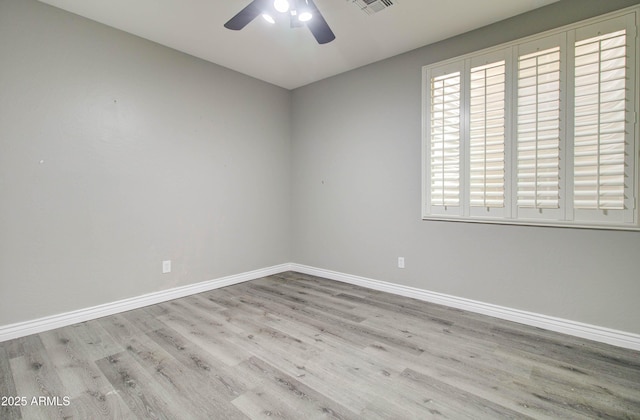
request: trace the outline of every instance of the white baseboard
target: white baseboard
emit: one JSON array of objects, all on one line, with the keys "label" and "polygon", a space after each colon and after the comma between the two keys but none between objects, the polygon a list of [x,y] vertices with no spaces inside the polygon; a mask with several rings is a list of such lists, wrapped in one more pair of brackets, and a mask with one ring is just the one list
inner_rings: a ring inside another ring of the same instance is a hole
[{"label": "white baseboard", "polygon": [[348,274],[297,264],[291,264],[290,270],[294,271],[386,292],[482,314],[523,324],[609,344],[635,350],[640,350],[640,335],[540,314],[523,311],[449,295]]},{"label": "white baseboard", "polygon": [[294,271],[408,297],[478,313],[562,333],[640,351],[640,335],[535,313],[528,312],[416,288],[294,263],[289,263],[220,278],[186,286],[160,291],[97,306],[0,327],[0,342],[78,323],[183,297],[288,271]]},{"label": "white baseboard", "polygon": [[292,264],[283,264],[274,266],[189,285],[147,294],[114,302],[28,321],[4,326],[0,326],[0,342],[78,323],[159,303],[219,288],[252,280],[290,270]]}]

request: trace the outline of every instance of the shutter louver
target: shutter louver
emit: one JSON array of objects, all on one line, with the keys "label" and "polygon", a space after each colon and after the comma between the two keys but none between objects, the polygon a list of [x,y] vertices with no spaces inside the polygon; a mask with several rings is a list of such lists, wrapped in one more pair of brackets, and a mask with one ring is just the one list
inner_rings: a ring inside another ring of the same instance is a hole
[{"label": "shutter louver", "polygon": [[575,42],[574,177],[574,209],[595,209],[599,210],[624,209],[625,187],[625,131],[626,43],[626,31],[623,30]]},{"label": "shutter louver", "polygon": [[470,75],[470,117],[469,148],[470,206],[475,207],[504,207],[505,180],[505,60],[472,68]]},{"label": "shutter louver", "polygon": [[430,166],[431,176],[430,195],[431,205],[440,206],[460,206],[460,128],[461,78],[459,72],[431,78],[431,101]]},{"label": "shutter louver", "polygon": [[518,60],[518,95],[517,118],[517,207],[551,209],[559,208],[560,162],[560,47],[556,47],[521,56]]}]

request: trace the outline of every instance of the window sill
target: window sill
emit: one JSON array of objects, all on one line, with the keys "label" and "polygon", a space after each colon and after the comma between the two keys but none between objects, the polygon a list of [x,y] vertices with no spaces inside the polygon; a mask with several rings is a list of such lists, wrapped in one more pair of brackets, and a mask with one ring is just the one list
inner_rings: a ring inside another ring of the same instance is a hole
[{"label": "window sill", "polygon": [[438,221],[451,222],[474,223],[508,225],[545,227],[566,228],[601,230],[630,231],[640,231],[640,226],[629,224],[625,225],[613,224],[608,225],[603,223],[596,224],[580,223],[575,223],[564,221],[545,221],[525,219],[496,219],[472,217],[447,216],[437,215],[433,216],[429,215],[422,215],[422,221]]}]

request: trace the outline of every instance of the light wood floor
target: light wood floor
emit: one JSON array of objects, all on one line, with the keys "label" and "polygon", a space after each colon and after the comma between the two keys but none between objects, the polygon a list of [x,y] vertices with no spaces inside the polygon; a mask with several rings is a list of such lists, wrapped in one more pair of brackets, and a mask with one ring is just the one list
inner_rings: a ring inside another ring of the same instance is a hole
[{"label": "light wood floor", "polygon": [[[0,419],[104,418],[123,419],[145,418],[188,419],[284,418],[289,419],[335,418],[339,419],[510,418],[640,418],[640,353],[449,308],[296,273],[286,273],[7,342],[0,343],[0,396],[27,397],[26,406],[0,406]],[[33,405],[32,396],[51,397]]]}]

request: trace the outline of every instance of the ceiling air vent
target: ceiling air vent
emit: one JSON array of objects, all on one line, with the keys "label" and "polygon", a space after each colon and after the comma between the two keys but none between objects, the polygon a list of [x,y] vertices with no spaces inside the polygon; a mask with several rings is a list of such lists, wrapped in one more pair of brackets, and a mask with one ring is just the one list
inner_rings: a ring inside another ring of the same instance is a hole
[{"label": "ceiling air vent", "polygon": [[383,10],[397,3],[397,0],[347,0],[357,5],[361,10],[370,15],[374,14]]}]

